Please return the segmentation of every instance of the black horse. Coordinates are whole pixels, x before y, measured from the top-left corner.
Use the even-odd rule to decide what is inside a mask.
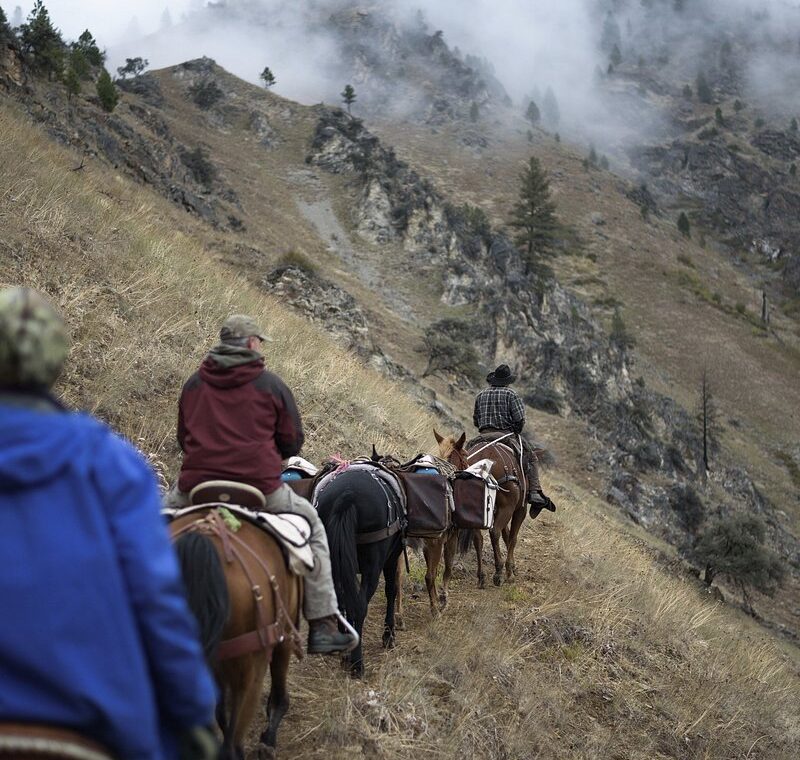
[[[326,529],[330,550],[333,577],[340,609],[361,637],[370,599],[376,591],[382,571],[384,576],[387,602],[383,640],[384,647],[393,647],[395,639],[395,601],[397,593],[397,565],[403,546],[404,515],[399,498],[390,485],[373,471],[362,466],[341,469],[329,482],[324,482],[314,495],[319,515]],[[349,656],[350,673],[356,677],[361,677],[364,671],[362,642]]]

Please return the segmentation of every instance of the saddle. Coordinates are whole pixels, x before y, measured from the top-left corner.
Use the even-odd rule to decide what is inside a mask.
[[[236,520],[244,520],[269,533],[281,546],[289,570],[298,575],[304,575],[314,568],[314,557],[310,546],[311,528],[307,520],[301,516],[291,513],[276,513],[265,511],[266,501],[264,495],[257,489],[249,485],[228,481],[210,481],[197,485],[190,493],[191,506],[180,509],[163,509],[162,514],[173,519],[211,507],[222,507]]]
[[[78,733],[67,729],[38,724],[10,723],[0,722],[0,758],[7,758],[15,760],[112,760],[112,755],[103,747],[97,743],[82,736]]]

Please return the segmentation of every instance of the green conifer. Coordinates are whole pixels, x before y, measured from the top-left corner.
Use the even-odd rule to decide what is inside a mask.
[[[101,73],[96,84],[97,94],[103,109],[108,112],[113,112],[119,100],[119,96],[116,88],[107,70],[104,68]]]

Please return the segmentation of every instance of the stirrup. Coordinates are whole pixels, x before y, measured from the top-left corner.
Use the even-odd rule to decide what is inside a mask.
[[[360,639],[359,635],[355,629],[337,609],[334,614],[338,621],[353,638],[354,642],[355,642],[349,651],[352,651],[358,647],[360,643]]]

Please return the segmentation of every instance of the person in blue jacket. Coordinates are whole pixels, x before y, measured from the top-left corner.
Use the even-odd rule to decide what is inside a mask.
[[[140,760],[216,757],[216,740],[210,729],[217,695],[197,637],[196,625],[185,600],[178,567],[160,512],[160,496],[151,469],[134,448],[89,415],[66,411],[49,393],[69,352],[65,323],[44,298],[28,288],[0,290],[0,726],[16,722],[65,728],[104,746],[113,757]]]

